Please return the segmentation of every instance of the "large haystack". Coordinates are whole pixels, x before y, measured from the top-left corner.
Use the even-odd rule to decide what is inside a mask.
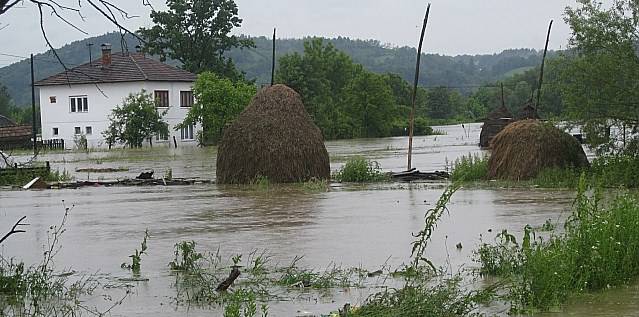
[[[500,132],[505,127],[512,122],[513,114],[503,105],[489,113],[487,117],[484,121],[480,135],[480,147],[488,147],[492,138]]]
[[[512,123],[494,137],[491,143],[492,152],[489,162],[489,168],[488,177],[492,179],[523,180],[534,178],[542,169],[553,167],[585,167],[589,165],[587,158],[581,146],[574,137],[549,124],[534,120],[524,120]]]
[[[314,178],[327,180],[330,176],[329,158],[321,132],[314,124],[305,109],[300,95],[285,85],[276,85],[262,90],[253,98],[250,104],[226,130],[219,145],[216,170],[218,183],[229,184],[247,184],[259,177],[266,177],[271,182],[279,183],[302,182]]]

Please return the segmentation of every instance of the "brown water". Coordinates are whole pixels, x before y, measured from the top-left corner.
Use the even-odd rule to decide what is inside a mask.
[[[422,184],[334,185],[326,192],[310,192],[290,187],[262,190],[212,185],[177,187],[92,187],[73,190],[23,191],[0,191],[0,232],[5,232],[18,217],[26,215],[30,224],[27,232],[6,242],[0,250],[5,257],[13,257],[36,264],[47,241],[47,229],[61,220],[63,214],[62,199],[67,206],[73,205],[56,262],[58,268],[72,268],[82,273],[99,273],[114,278],[131,276],[119,267],[140,243],[144,230],[148,228],[150,234],[148,255],[142,259],[142,275],[150,281],[137,283],[133,295],[111,313],[116,316],[211,316],[220,312],[174,306],[175,291],[167,263],[173,259],[173,244],[185,240],[195,240],[200,250],[220,250],[225,257],[266,249],[272,257],[272,262],[289,263],[297,255],[304,255],[302,265],[319,269],[334,263],[347,267],[360,266],[375,271],[385,264],[393,268],[409,262],[411,233],[422,229],[424,211],[432,207],[444,189],[445,183]],[[537,190],[462,190],[455,194],[449,207],[451,212],[443,218],[436,231],[428,256],[438,265],[445,266],[448,261],[452,270],[473,265],[470,252],[478,245],[480,234],[490,241],[499,229],[507,229],[518,235],[526,224],[539,225],[550,219],[556,221],[566,214],[574,196],[573,192]],[[53,161],[54,168],[70,171],[79,179],[113,178],[136,175],[141,170],[152,168],[159,174],[170,168],[174,177],[215,178],[215,149],[185,148],[176,149],[157,148],[140,151],[93,152],[88,154],[66,153],[48,155],[40,159]],[[440,127],[447,135],[416,138],[415,166],[424,171],[446,168],[446,163],[462,155],[481,152],[476,148],[479,125],[468,125],[465,133],[461,126]],[[376,160],[387,170],[403,170],[405,162],[405,138],[380,139],[327,142],[333,169],[338,168],[346,156],[361,155]],[[571,304],[562,312],[550,316],[635,316],[639,310],[637,287],[629,287],[592,296]],[[313,293],[301,294],[298,299],[269,303],[271,316],[289,316],[326,313],[348,302],[360,305],[372,290],[337,290],[330,299]],[[130,167],[128,172],[108,174],[74,173],[81,167]],[[459,241],[464,247],[460,252],[454,247]]]

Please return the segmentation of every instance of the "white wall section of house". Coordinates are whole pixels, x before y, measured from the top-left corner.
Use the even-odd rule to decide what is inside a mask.
[[[172,143],[174,135],[177,142],[195,144],[195,139],[183,140],[183,133],[179,130],[175,130],[176,125],[183,121],[189,109],[180,105],[180,91],[190,91],[193,83],[182,82],[138,81],[136,82],[126,82],[91,84],[51,85],[39,87],[41,119],[42,123],[42,136],[43,140],[54,139],[64,139],[66,148],[71,150],[74,146],[74,139],[79,126],[80,134],[85,134],[89,147],[106,147],[107,145],[102,134],[109,125],[109,116],[115,107],[122,104],[125,98],[132,93],[138,93],[143,89],[153,97],[155,90],[164,90],[169,92],[169,108],[157,108],[161,112],[168,110],[164,117],[165,121],[169,124],[169,134],[168,141],[164,141],[153,138],[153,143]],[[80,108],[77,100],[85,96],[88,103],[88,111],[83,113],[84,107]],[[193,130],[193,138],[201,128],[196,126]],[[75,109],[72,109],[72,98],[75,98]],[[58,135],[54,135],[57,130]]]

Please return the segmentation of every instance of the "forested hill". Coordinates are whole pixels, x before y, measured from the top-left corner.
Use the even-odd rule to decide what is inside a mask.
[[[460,87],[464,90],[526,70],[538,65],[541,59],[541,53],[530,49],[516,49],[490,55],[476,55],[446,56],[434,54],[426,54],[422,59],[420,84],[426,86],[437,86]],[[355,40],[341,37],[329,40],[336,48],[345,52],[357,63],[372,71],[380,73],[396,73],[412,83],[414,77],[415,49],[408,47],[390,47],[373,40]],[[270,79],[271,40],[264,37],[253,38],[257,47],[252,49],[234,50],[229,53],[239,69],[245,72],[247,78],[254,79],[259,83],[267,83]],[[73,42],[60,48],[58,54],[65,64],[70,67],[88,62],[89,58],[89,50],[88,43],[92,43],[93,59],[100,56],[100,43],[112,43],[115,51],[120,50],[122,41],[119,33],[110,33],[104,35]],[[30,77],[28,59],[0,69],[0,83],[7,87],[16,105],[30,104]],[[36,80],[44,78],[61,71],[62,67],[51,53],[36,54]],[[283,39],[277,41],[277,56],[295,52],[302,52],[305,39]],[[125,38],[125,44],[132,52],[139,41],[130,36]]]

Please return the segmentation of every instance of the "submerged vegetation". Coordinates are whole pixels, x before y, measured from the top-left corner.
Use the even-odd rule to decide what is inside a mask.
[[[563,168],[556,167],[543,169],[533,179],[522,181],[514,181],[492,180],[488,178],[488,156],[467,155],[457,159],[453,165],[451,177],[455,181],[482,186],[497,187],[528,187],[551,188],[565,188],[576,189],[582,172],[589,182],[603,188],[637,188],[639,184],[639,158],[626,155],[610,155],[598,157],[593,160],[590,168],[573,168],[569,167]]]
[[[36,177],[41,177],[42,180],[46,182],[58,182],[67,181],[72,179],[71,175],[65,170],[61,172],[58,170],[47,170],[43,169],[39,172],[35,173],[29,172],[24,172],[18,169],[15,173],[11,173],[11,169],[1,170],[4,172],[0,174],[0,186],[22,186],[26,184],[32,180]]]
[[[332,177],[335,181],[342,182],[354,182],[358,183],[371,182],[376,182],[385,181],[389,179],[388,175],[382,171],[381,167],[377,161],[370,161],[360,156],[349,158],[346,162]]]
[[[96,276],[75,276],[76,272],[69,270],[59,272],[54,270],[54,258],[61,249],[60,240],[65,231],[65,225],[72,207],[63,206],[65,210],[61,223],[50,227],[48,232],[47,243],[40,263],[33,266],[28,266],[24,263],[0,256],[0,316],[82,316],[84,312],[88,315],[102,316],[110,311],[114,307],[121,304],[130,293],[129,289],[125,286],[123,297],[119,298],[104,295],[104,302],[109,303],[109,307],[104,312],[82,301],[85,296],[96,295],[103,285]]]
[[[536,310],[547,310],[562,304],[571,296],[590,291],[596,291],[632,282],[639,276],[639,202],[633,194],[621,193],[608,202],[603,201],[599,190],[590,190],[586,184],[585,177],[581,177],[578,192],[571,216],[564,223],[565,232],[554,232],[547,236],[540,235],[530,227],[524,228],[524,236],[519,244],[513,235],[502,231],[495,244],[483,244],[476,253],[483,274],[500,276],[509,282],[507,299],[511,302],[513,312],[530,312]]]

